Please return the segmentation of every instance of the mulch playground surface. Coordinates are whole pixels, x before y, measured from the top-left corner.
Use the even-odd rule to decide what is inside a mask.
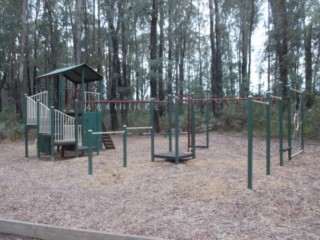
[[[279,166],[279,145],[277,140],[272,140],[272,167],[270,176],[266,176],[265,139],[254,138],[253,163],[253,190],[247,190],[247,136],[239,133],[210,133],[210,149],[197,148],[196,159],[185,161],[178,165],[162,159],[155,159],[155,163],[150,161],[150,136],[128,136],[128,168],[122,168],[122,136],[112,136],[116,146],[116,150],[103,150],[99,155],[93,154],[93,176],[88,175],[88,156],[74,158],[72,152],[67,152],[68,159],[61,159],[58,154],[54,163],[47,155],[37,159],[35,144],[29,143],[29,158],[24,158],[24,142],[0,143],[0,218],[55,225],[65,227],[105,231],[170,239],[320,239],[320,143],[305,143],[305,152],[288,161],[285,153],[285,166]],[[155,140],[156,152],[168,152],[168,138],[158,135]],[[180,135],[180,149],[186,151],[187,143],[187,135]],[[197,146],[205,143],[205,135],[197,134]]]

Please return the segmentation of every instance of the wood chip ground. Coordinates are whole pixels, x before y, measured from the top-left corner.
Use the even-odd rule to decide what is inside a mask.
[[[195,160],[189,160],[177,165],[162,159],[155,159],[155,163],[150,161],[150,136],[128,136],[128,168],[122,168],[122,137],[112,136],[117,149],[104,151],[93,157],[93,175],[89,177],[87,165],[88,160],[86,156],[61,160],[58,154],[54,163],[46,156],[36,157],[36,150],[34,142],[29,144],[29,158],[24,158],[24,142],[0,143],[0,218],[56,225],[66,227],[106,231],[171,239],[320,239],[320,143],[312,144],[306,142],[305,152],[288,161],[285,153],[285,166],[279,167],[279,146],[277,140],[272,141],[272,167],[271,176],[266,176],[265,147],[265,139],[254,139],[254,165],[253,190],[247,190],[247,139],[245,135],[235,134],[210,133],[210,149],[197,149]],[[168,151],[168,138],[157,136],[155,140],[157,153]],[[187,137],[183,134],[180,138],[180,150],[187,150]],[[197,145],[205,144],[205,136],[201,134],[197,136]]]

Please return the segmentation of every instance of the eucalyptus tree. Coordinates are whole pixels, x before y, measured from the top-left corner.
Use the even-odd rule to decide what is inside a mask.
[[[279,68],[279,80],[282,82],[283,86],[288,86],[288,55],[287,57],[288,51],[288,23],[287,0],[269,0],[270,5],[272,14],[272,21],[274,27],[272,33],[272,37],[275,42],[275,49],[277,61]],[[283,95],[286,96],[287,94],[286,87],[283,87]]]
[[[222,60],[221,41],[220,8],[219,2],[216,0],[209,0],[210,22],[210,32],[211,54],[211,94],[212,98],[219,98],[223,97],[222,74]],[[220,106],[218,106],[215,101],[213,104],[213,109],[215,116],[219,116],[220,112]]]
[[[12,103],[14,104],[16,112],[21,115],[20,97],[20,93],[19,70],[18,64],[21,60],[19,52],[19,43],[21,43],[21,38],[19,38],[21,31],[22,11],[26,14],[26,9],[22,10],[23,6],[25,6],[24,1],[19,4],[13,1],[2,1],[0,8],[0,54],[0,100],[0,110],[2,110],[2,103],[4,102],[7,106]],[[2,95],[4,88],[7,94],[5,101],[2,101],[3,96]],[[25,14],[24,17],[25,20]]]

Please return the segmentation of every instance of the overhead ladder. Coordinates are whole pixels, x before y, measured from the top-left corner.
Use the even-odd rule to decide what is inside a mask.
[[[105,147],[105,149],[115,149],[115,147],[111,137],[110,134],[105,134],[107,133],[103,134],[102,135],[102,141]],[[108,132],[108,130],[106,125],[103,121],[102,126],[103,132]]]

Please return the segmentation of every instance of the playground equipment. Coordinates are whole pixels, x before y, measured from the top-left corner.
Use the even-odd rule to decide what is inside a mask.
[[[87,140],[86,135],[89,129],[93,129],[100,132],[102,127],[101,115],[97,109],[92,109],[89,111],[82,106],[78,109],[77,101],[100,100],[100,92],[94,89],[99,89],[103,78],[101,75],[85,64],[80,64],[74,66],[58,69],[40,76],[36,78],[37,94],[30,96],[25,95],[26,103],[25,133],[25,156],[28,157],[28,130],[32,128],[37,128],[37,155],[40,159],[41,154],[50,155],[51,160],[54,161],[54,146],[61,148],[62,158],[64,155],[64,150],[66,149],[75,151],[77,157],[79,152],[87,150]],[[93,88],[94,83],[97,87]],[[98,136],[95,141],[99,140]]]
[[[252,154],[253,146],[253,103],[263,104],[266,105],[266,175],[271,175],[270,142],[271,123],[270,114],[271,98],[278,101],[279,121],[279,154],[280,166],[284,166],[283,152],[288,152],[288,160],[292,160],[292,157],[296,156],[304,151],[304,142],[303,127],[304,123],[303,102],[303,93],[288,86],[287,89],[288,96],[287,101],[287,141],[288,145],[284,148],[284,100],[286,100],[282,95],[282,84],[281,81],[278,85],[278,90],[279,96],[271,96],[269,92],[266,95],[265,101],[261,101],[255,100],[251,97],[248,98],[247,107],[247,112],[248,144],[248,188],[252,190],[253,162],[253,152]],[[293,91],[296,94],[292,94]]]
[[[128,127],[125,125],[123,125],[123,130],[121,131],[100,132],[92,132],[92,130],[88,130],[89,136],[89,145],[88,164],[88,174],[91,175],[93,174],[93,166],[92,155],[93,149],[92,142],[91,140],[93,135],[108,134],[122,134],[123,138],[123,167],[127,167],[127,134],[128,130],[143,130],[147,129],[152,131],[151,135],[150,133],[151,139],[151,147],[150,145],[151,153],[151,158],[153,162],[154,150],[154,138],[153,127]]]
[[[80,105],[92,105],[90,106],[100,105],[100,109],[111,104],[118,104],[122,107],[126,105],[131,106],[139,106],[143,103],[145,105],[144,109],[148,109],[150,116],[150,126],[146,127],[126,127],[127,130],[134,130],[143,129],[150,130],[151,140],[151,161],[154,161],[154,158],[160,158],[169,160],[173,160],[177,165],[182,160],[190,158],[195,158],[195,147],[192,148],[192,152],[186,152],[180,151],[179,146],[179,107],[180,103],[179,98],[174,97],[172,101],[169,101],[169,113],[168,124],[169,128],[168,132],[169,138],[169,151],[162,152],[158,153],[154,153],[154,136],[155,132],[154,127],[154,112],[158,109],[157,105],[162,104],[168,104],[168,102],[151,100],[140,100],[136,101],[130,100],[115,100],[93,101],[87,101],[79,102]],[[172,113],[174,111],[174,123],[175,147],[173,151],[172,136]],[[93,135],[111,134],[115,132],[92,131]],[[91,145],[98,148],[99,144],[99,137],[97,142]],[[119,133],[125,134],[121,130]],[[192,142],[195,144],[195,141]]]

